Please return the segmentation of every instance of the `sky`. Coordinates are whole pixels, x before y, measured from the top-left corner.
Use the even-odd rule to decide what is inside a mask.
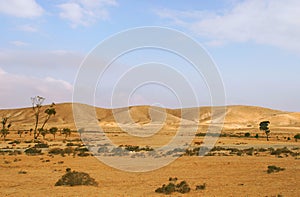
[[[95,47],[106,39],[128,29],[146,26],[156,26],[174,29],[183,33],[201,44],[216,64],[222,79],[225,90],[227,105],[248,105],[259,106],[288,111],[295,111],[300,112],[300,19],[300,1],[296,0],[192,0],[188,1],[170,0],[161,1],[86,0],[0,0],[0,108],[14,108],[31,106],[30,97],[38,95],[45,97],[48,103],[72,102],[73,88],[82,63]],[[189,65],[179,57],[166,51],[147,49],[142,49],[121,57],[112,65],[107,75],[99,83],[97,87],[104,87],[105,91],[96,87],[95,94],[96,105],[102,107],[111,107],[109,96],[113,88],[112,81],[117,80],[127,70],[149,62],[161,62],[175,68],[183,76],[187,78],[196,91],[201,106],[211,104],[210,93],[204,78],[198,77],[188,69]],[[173,108],[181,107],[180,100],[172,89],[153,83],[136,88],[131,97],[125,101],[130,105],[156,105]],[[129,88],[130,83],[123,80],[122,85],[118,89]],[[153,72],[149,71],[149,75],[155,76],[158,72],[157,67],[153,64]],[[118,98],[122,100],[122,90],[119,90]]]

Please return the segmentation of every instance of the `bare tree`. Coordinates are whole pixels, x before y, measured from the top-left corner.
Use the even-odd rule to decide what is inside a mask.
[[[45,131],[44,127],[51,117],[52,116],[56,114],[56,111],[54,107],[56,103],[52,103],[44,112],[46,115],[46,117],[41,127],[39,129],[38,126],[40,120],[40,116],[42,105],[45,99],[45,98],[38,96],[35,97],[31,98],[32,102],[33,109],[35,118],[35,126],[33,132],[34,130],[34,139],[37,139],[40,134],[43,133],[43,138],[47,134],[46,129]]]
[[[35,126],[33,132],[34,130],[34,139],[37,139],[38,135],[38,126],[40,115],[41,110],[43,102],[44,102],[45,98],[38,96],[34,97],[31,98],[32,104],[32,108],[34,112],[35,120]]]

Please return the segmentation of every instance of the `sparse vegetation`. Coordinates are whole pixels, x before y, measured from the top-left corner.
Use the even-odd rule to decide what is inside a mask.
[[[248,132],[243,135],[246,137],[250,137],[252,135]]]
[[[94,186],[98,186],[98,183],[94,180],[96,179],[91,178],[90,175],[84,172],[71,171],[71,169],[67,167],[66,172],[62,177],[62,178],[58,180],[55,184],[55,186],[74,186],[81,185]]]
[[[39,149],[32,147],[33,148],[29,148],[24,151],[27,155],[33,156],[37,155],[41,155],[42,153],[41,149]]]
[[[51,127],[49,130],[50,134],[52,134],[54,139],[55,139],[56,134],[58,130],[58,128],[56,127]]]
[[[271,131],[270,132],[269,126],[270,122],[268,121],[262,121],[264,122],[260,122],[259,127],[260,130],[265,132],[267,139],[268,142],[269,140],[269,135]]]
[[[196,190],[205,190],[206,188],[206,183],[200,185],[196,185],[195,191]]]
[[[297,143],[298,139],[300,139],[300,134],[296,134],[294,137],[294,138]]]
[[[169,178],[169,183],[167,185],[163,184],[162,187],[157,188],[155,191],[156,193],[171,194],[175,192],[178,192],[183,194],[186,193],[190,192],[191,188],[190,187],[187,183],[186,181],[181,181],[180,183],[176,184],[176,183],[178,179],[176,177],[174,178]]]
[[[278,167],[274,165],[270,165],[272,166],[268,166],[267,174],[268,172],[268,174],[276,172],[279,172],[285,170],[285,168]]]
[[[11,127],[11,123],[8,123],[9,117],[2,117],[1,123],[2,125],[2,129],[0,130],[1,134],[1,138],[2,136],[4,141],[5,141],[6,137],[9,133],[9,128]]]
[[[34,132],[34,139],[37,139],[42,132],[43,132],[45,137],[46,133],[45,131],[44,133],[44,127],[49,120],[51,116],[56,114],[56,111],[54,107],[55,105],[55,103],[52,103],[44,112],[46,115],[46,117],[41,127],[39,129],[38,126],[40,120],[40,116],[42,105],[45,99],[45,98],[40,96],[36,96],[36,97],[31,98],[32,104],[32,108],[34,112],[35,121],[35,125],[33,130]]]
[[[65,139],[69,136],[70,138],[71,133],[71,129],[67,128],[63,128],[61,132],[62,135],[65,135]]]

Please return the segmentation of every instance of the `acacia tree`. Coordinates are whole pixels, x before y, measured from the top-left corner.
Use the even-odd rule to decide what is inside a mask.
[[[66,139],[68,135],[70,138],[71,132],[72,131],[68,128],[62,128],[64,129],[60,132],[64,135],[65,135],[65,139]]]
[[[34,134],[34,139],[37,139],[38,135],[38,126],[40,115],[41,110],[43,102],[44,102],[45,98],[38,96],[34,97],[31,98],[32,104],[32,108],[34,112],[35,122],[35,126],[33,130]]]
[[[55,105],[55,103],[52,103],[44,112],[46,115],[46,117],[41,127],[39,129],[38,126],[40,120],[40,116],[42,105],[45,99],[45,98],[38,96],[31,98],[32,102],[32,107],[34,112],[35,120],[35,126],[33,130],[34,134],[34,139],[37,139],[38,137],[41,133],[46,134],[46,132],[44,129],[44,127],[50,118],[51,116],[56,114],[56,111],[54,107]]]
[[[49,131],[53,136],[55,140],[55,136],[58,130],[58,128],[57,127],[53,127],[49,129]]]
[[[10,123],[7,125],[9,118],[10,117],[2,117],[2,121],[1,122],[2,126],[1,133],[1,137],[3,137],[4,142],[6,138],[6,137],[9,133],[9,128],[11,127],[11,123]]]
[[[269,141],[269,133],[271,132],[269,128],[269,126],[270,122],[268,121],[262,121],[261,123],[260,121],[259,127],[260,125],[259,129],[262,131],[264,131],[267,137],[267,141]]]

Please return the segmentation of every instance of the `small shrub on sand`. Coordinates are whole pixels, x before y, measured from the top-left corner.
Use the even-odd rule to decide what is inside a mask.
[[[33,147],[34,148],[29,148],[24,151],[27,155],[31,155],[32,156],[37,155],[41,155],[42,154],[40,149],[35,148]]]
[[[268,166],[267,174],[268,172],[268,174],[281,171],[285,170],[285,168],[278,167],[274,165],[270,165],[272,166]]]
[[[58,180],[55,184],[55,186],[72,186],[81,185],[94,186],[98,186],[98,184],[94,179],[89,176],[89,174],[83,172],[71,171],[71,169],[67,167],[66,172],[62,177],[62,178]]]
[[[64,150],[60,148],[54,148],[50,149],[48,153],[51,154],[55,155],[64,154]]]
[[[42,143],[38,143],[33,146],[36,148],[47,148],[50,146],[48,144]]]
[[[171,194],[174,192],[178,192],[183,194],[186,193],[190,192],[191,188],[189,186],[186,181],[182,181],[178,184],[176,184],[177,179],[176,177],[174,178],[169,178],[169,184],[166,185],[164,184],[160,187],[155,190],[156,193]]]
[[[205,184],[198,185],[196,186],[196,190],[205,190],[206,188],[206,184],[204,183]]]

